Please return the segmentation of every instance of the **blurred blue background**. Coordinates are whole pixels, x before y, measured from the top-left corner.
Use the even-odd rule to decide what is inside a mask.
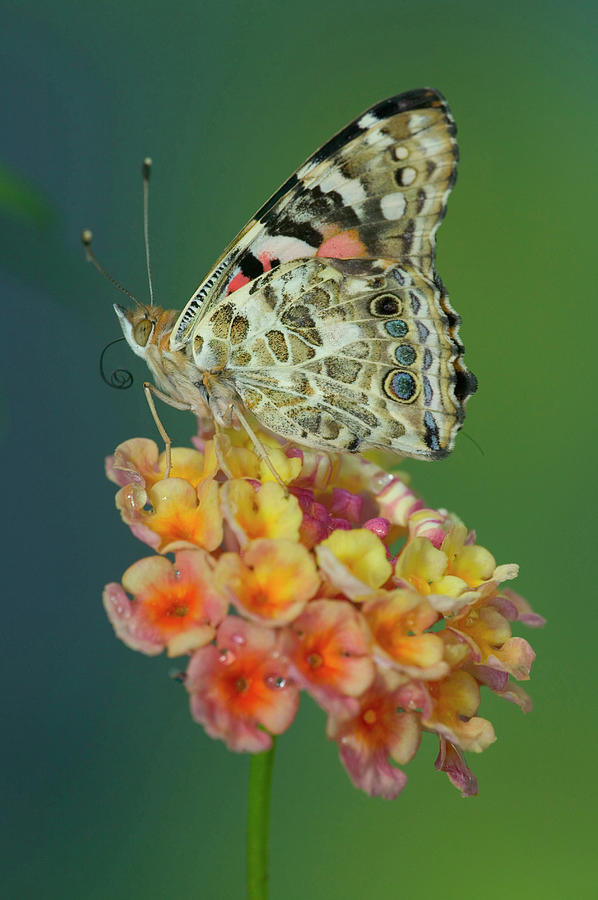
[[[480,781],[480,796],[465,802],[433,766],[437,745],[429,735],[408,771],[409,785],[394,803],[370,799],[354,790],[324,734],[324,716],[305,698],[294,726],[278,742],[272,817],[272,899],[451,898],[596,897],[595,542],[595,321],[596,91],[596,6],[590,3],[373,0],[360,6],[337,2],[148,2],[40,2],[1,3],[2,148],[0,154],[0,253],[3,327],[1,432],[5,538],[2,781],[6,815],[2,839],[4,896],[16,899],[242,898],[244,891],[244,825],[248,761],[209,739],[189,717],[184,689],[167,677],[173,662],[136,655],[115,639],[100,604],[101,588],[147,552],[118,520],[102,459],[127,437],[156,435],[140,387],[145,372],[123,344],[113,348],[108,362],[134,369],[139,383],[129,392],[110,391],[98,378],[98,355],[119,332],[111,304],[118,298],[84,260],[78,236],[83,225],[94,229],[96,254],[134,292],[145,296],[139,164],[147,153],[154,158],[151,223],[153,264],[158,299],[180,309],[216,256],[253,212],[310,152],[366,107],[390,94],[430,84],[445,92],[459,126],[460,177],[439,236],[439,270],[461,315],[468,362],[481,384],[468,409],[466,431],[483,447],[483,456],[463,435],[447,462],[406,465],[428,503],[457,511],[500,562],[518,561],[522,567],[516,586],[549,621],[545,631],[525,633],[539,654],[529,687],[536,706],[531,716],[486,695],[480,712],[494,721],[499,742],[470,762]],[[194,427],[190,417],[167,410],[163,416],[174,437],[186,442]]]

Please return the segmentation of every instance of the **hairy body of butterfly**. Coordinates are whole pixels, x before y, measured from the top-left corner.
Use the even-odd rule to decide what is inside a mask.
[[[416,458],[437,459],[449,453],[464,416],[465,403],[477,383],[462,361],[463,347],[458,338],[459,320],[434,269],[435,234],[456,176],[457,149],[454,123],[442,95],[424,88],[384,100],[353,121],[321,148],[289,179],[236,238],[198,288],[181,314],[152,307],[131,311],[115,306],[125,337],[135,353],[145,359],[164,400],[200,415],[210,414],[219,425],[237,424],[248,409],[260,424],[281,437],[316,448],[355,451],[378,447]]]

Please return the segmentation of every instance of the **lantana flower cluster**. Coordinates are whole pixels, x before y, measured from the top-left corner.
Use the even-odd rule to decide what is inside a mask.
[[[293,723],[303,690],[327,713],[327,737],[337,743],[341,760],[355,786],[372,795],[395,798],[408,780],[402,769],[416,754],[423,731],[436,734],[440,745],[435,764],[466,797],[477,793],[477,784],[463,753],[484,751],[496,738],[491,722],[477,715],[483,687],[529,711],[532,702],[518,682],[528,680],[534,653],[526,639],[512,635],[512,622],[538,627],[544,622],[519,595],[504,585],[517,576],[517,565],[500,565],[457,517],[443,510],[428,509],[411,489],[406,474],[386,471],[372,458],[284,446],[268,435],[259,433],[282,486],[244,433],[231,429],[214,434],[201,429],[191,448],[173,447],[169,478],[155,441],[139,438],[124,442],[107,461],[107,476],[119,486],[115,504],[134,535],[155,551],[127,568],[120,582],[105,586],[104,605],[116,633],[126,645],[145,654],[187,658],[186,671],[180,674],[189,694],[191,713],[211,737],[222,739],[232,751],[262,752]]]

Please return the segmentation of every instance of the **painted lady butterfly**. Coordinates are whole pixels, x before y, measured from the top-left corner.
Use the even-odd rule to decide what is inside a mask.
[[[146,361],[158,387],[146,384],[146,393],[155,414],[151,392],[175,407],[211,416],[218,425],[241,424],[252,432],[245,415],[249,410],[260,425],[284,438],[315,448],[355,451],[384,447],[406,456],[433,460],[449,454],[464,417],[465,400],[476,390],[476,380],[462,362],[463,348],[458,336],[459,320],[434,269],[435,233],[445,213],[447,199],[456,177],[457,148],[454,122],[444,99],[436,90],[420,89],[383,100],[349,124],[306,161],[256,214],[207,275],[180,314],[152,306],[130,311],[115,305],[123,331],[133,351]]]

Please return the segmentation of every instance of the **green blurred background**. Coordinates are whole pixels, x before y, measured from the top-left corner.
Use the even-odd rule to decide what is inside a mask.
[[[460,177],[439,236],[439,270],[464,321],[462,334],[481,388],[469,405],[466,429],[484,451],[462,436],[449,461],[407,464],[427,502],[457,511],[501,562],[520,561],[518,588],[549,621],[546,630],[524,632],[539,653],[529,686],[536,708],[530,716],[487,695],[480,712],[493,720],[500,740],[470,762],[480,781],[480,795],[466,802],[433,767],[437,744],[429,735],[408,771],[409,785],[394,803],[366,798],[352,787],[323,731],[325,717],[305,698],[294,726],[279,740],[272,815],[272,900],[380,898],[596,897],[596,782],[595,471],[596,419],[590,363],[595,348],[596,10],[594,3],[371,0],[363,5],[337,2],[76,2],[2,4],[3,141],[0,156],[0,250],[3,330],[2,472],[6,555],[4,605],[2,781],[6,811],[2,894],[10,899],[241,898],[244,892],[244,825],[248,761],[209,739],[189,717],[184,689],[167,677],[173,662],[134,654],[114,638],[100,604],[101,588],[146,552],[118,520],[102,457],[127,437],[156,434],[139,386],[145,372],[123,344],[113,348],[108,362],[133,368],[139,382],[128,393],[109,390],[98,378],[98,356],[104,344],[119,334],[110,287],[84,262],[79,240],[81,226],[94,228],[99,258],[133,291],[145,296],[139,163],[147,153],[154,158],[151,228],[154,278],[162,304],[181,308],[215,257],[260,204],[314,148],[374,101],[397,92],[432,84],[446,93],[459,126]],[[164,420],[180,441],[194,430],[191,417],[167,411]]]

